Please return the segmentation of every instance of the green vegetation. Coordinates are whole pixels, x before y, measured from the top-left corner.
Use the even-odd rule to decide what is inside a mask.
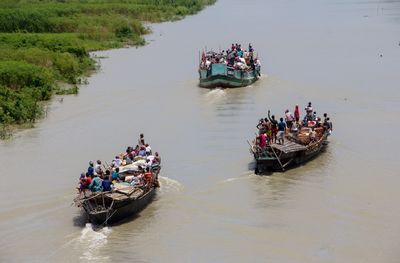
[[[122,47],[128,45],[144,45],[145,41],[142,36],[150,31],[144,26],[142,22],[160,22],[170,20],[176,20],[195,13],[217,0],[0,0],[0,138],[9,134],[9,126],[15,124],[32,123],[43,114],[42,101],[50,99],[53,94],[77,94],[81,76],[95,69],[95,62],[89,55],[90,51]],[[69,84],[70,89],[61,88],[57,85],[60,81]]]

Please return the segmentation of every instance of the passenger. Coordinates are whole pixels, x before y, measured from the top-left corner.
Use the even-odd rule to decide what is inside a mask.
[[[299,107],[296,103],[294,113],[295,120],[298,124],[300,120],[300,116]]]
[[[330,134],[331,134],[333,130],[333,125],[331,121],[330,123],[330,118],[328,117],[327,116],[326,123],[327,126],[326,126],[329,133]]]
[[[309,102],[307,107],[305,108],[306,112],[306,117],[307,121],[312,121],[312,117],[313,109],[311,103],[312,102]]]
[[[138,156],[145,157],[146,155],[146,148],[143,146],[142,146],[138,154]]]
[[[144,146],[145,144],[144,135],[145,134],[141,133],[139,138],[138,141],[138,145],[140,146]]]
[[[265,131],[266,129],[267,144],[271,144],[272,136],[272,123],[266,118],[264,119]]]
[[[105,177],[107,177],[111,182],[112,180],[111,173],[109,169],[108,168],[105,172],[104,178]]]
[[[249,42],[249,49],[248,47],[249,51],[249,52],[253,52],[254,50],[251,44]]]
[[[94,173],[94,165],[92,161],[89,162],[89,168],[88,166],[87,172],[89,175],[89,176],[93,177]]]
[[[255,68],[255,64],[254,60],[252,56],[250,56],[249,62],[252,67],[253,71]]]
[[[150,166],[154,163],[155,159],[155,156],[151,155],[150,155],[146,157],[146,163],[147,161],[149,166]]]
[[[271,132],[272,134],[271,141],[276,143],[277,139],[278,123],[275,119],[275,117],[273,114],[271,118],[270,116],[270,110],[268,110],[268,117],[271,123]]]
[[[283,122],[283,118],[280,118],[280,122],[278,124],[278,132],[277,136],[278,138],[278,143],[282,144],[283,146],[284,142],[284,137],[286,125],[284,121]]]
[[[212,63],[208,58],[205,63],[206,68],[209,69]]]
[[[136,145],[136,146],[132,153],[135,155],[133,156],[137,156],[140,150],[140,146],[138,145]]]
[[[153,176],[152,171],[151,173],[149,166],[148,168],[147,166],[146,171],[144,175],[144,179],[146,183],[147,184],[151,184],[153,180]]]
[[[303,119],[302,126],[304,127],[308,127],[308,116],[306,115]]]
[[[118,167],[112,172],[112,176],[111,177],[112,181],[119,181],[120,178],[119,173],[119,169]]]
[[[249,65],[248,62],[249,64],[248,60],[249,54],[246,49],[243,53],[243,57],[245,60],[247,65]]]
[[[97,163],[95,167],[95,174],[99,175],[103,175],[104,174],[104,170],[103,172],[101,165],[102,164],[100,160],[97,160]]]
[[[323,116],[324,118],[323,123],[325,123],[327,118],[327,113],[324,113]]]
[[[261,69],[261,63],[259,59],[255,59],[257,60],[254,60],[254,68],[257,72],[258,75],[261,76],[261,71],[260,73]]]
[[[161,163],[161,157],[160,157],[158,152],[156,152],[155,155],[154,163],[155,162],[159,164]]]
[[[151,159],[146,159],[145,161],[147,162],[143,165],[147,168],[151,168],[152,164],[152,160]]]
[[[293,120],[294,122],[294,117],[288,109],[285,112],[285,120],[288,128],[291,128],[292,126]]]
[[[89,184],[89,189],[93,192],[101,192],[103,190],[102,183],[102,179],[97,175],[95,175],[90,185]]]
[[[299,124],[298,122],[294,122],[293,124],[292,122],[292,126],[290,130],[290,131],[292,134],[293,135],[296,137],[297,137],[299,129]]]
[[[92,179],[92,177],[95,175],[92,175],[92,176],[87,173],[86,174],[86,188],[89,188],[90,183],[91,185]]]
[[[133,149],[134,151],[133,147],[129,146],[128,146],[125,153],[123,157],[125,157],[129,155],[131,152],[132,154]]]
[[[112,163],[114,166],[115,167],[120,167],[122,163],[122,161],[119,156],[115,156],[115,158],[112,162]]]
[[[259,122],[256,127],[259,131],[259,134],[265,133],[266,131],[265,126],[264,119],[260,119]]]
[[[261,149],[262,151],[266,146],[267,142],[267,138],[265,134],[266,133],[261,133],[258,137],[259,142],[259,146]]]
[[[102,185],[103,191],[111,191],[112,189],[112,180],[111,182],[109,175],[110,177],[110,171],[108,170],[106,170],[106,173],[104,177],[103,176]]]
[[[312,117],[312,121],[316,121],[317,123],[318,119],[317,114],[314,110]]]
[[[78,188],[80,193],[85,192],[85,189],[87,189],[87,182],[85,177],[85,173],[81,173],[80,178],[79,184],[79,188]]]
[[[150,144],[146,144],[145,147],[146,147],[145,150],[147,156],[151,155],[152,154],[152,150],[150,146],[148,145]]]
[[[125,157],[125,161],[126,165],[132,164],[133,162],[134,157],[132,153],[131,153],[126,156]]]

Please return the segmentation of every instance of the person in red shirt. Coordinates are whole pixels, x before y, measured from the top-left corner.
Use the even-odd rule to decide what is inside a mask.
[[[79,186],[78,188],[80,193],[85,191],[86,187],[87,189],[85,175],[83,172],[80,177],[80,181]]]
[[[91,181],[92,181],[90,176],[89,173],[81,173],[80,179],[80,183],[79,190],[81,192],[85,192],[85,189],[88,189],[89,184],[90,186]]]
[[[90,173],[86,173],[86,187],[87,189],[90,184],[91,184],[92,180],[91,176],[88,174]]]
[[[151,172],[149,167],[146,168],[146,174],[145,172],[144,177],[146,184],[150,184],[152,182],[153,178],[153,173]]]
[[[266,147],[267,142],[267,138],[265,134],[263,133],[262,132],[259,136],[259,146],[262,150],[263,149]]]
[[[296,103],[294,113],[295,120],[298,124],[299,123],[300,117],[299,107]]]

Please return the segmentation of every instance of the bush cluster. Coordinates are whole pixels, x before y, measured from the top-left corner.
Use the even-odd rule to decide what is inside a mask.
[[[0,138],[5,125],[33,122],[40,117],[43,112],[41,101],[50,99],[53,93],[78,93],[76,86],[68,91],[57,88],[55,83],[61,81],[72,84],[78,83],[80,76],[94,68],[94,62],[89,55],[90,51],[121,47],[127,44],[132,45],[141,45],[146,44],[142,36],[149,32],[142,22],[158,22],[179,19],[187,15],[193,14],[217,0],[0,0]]]

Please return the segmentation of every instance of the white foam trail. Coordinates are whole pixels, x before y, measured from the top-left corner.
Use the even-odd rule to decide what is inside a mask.
[[[106,227],[96,230],[94,230],[91,224],[88,222],[81,232],[81,235],[78,240],[79,247],[83,249],[83,254],[80,258],[81,260],[86,262],[90,261],[101,262],[110,261],[108,256],[101,255],[100,251],[104,248],[107,243],[107,238],[112,231],[110,227]]]
[[[252,172],[247,172],[247,173],[242,175],[239,177],[229,178],[222,181],[221,183],[228,183],[240,180],[244,180],[257,176]]]
[[[184,188],[184,186],[182,184],[175,180],[164,176],[160,176],[158,177],[161,185],[161,191],[166,192],[181,192]]]
[[[222,89],[216,88],[217,89],[213,89],[206,93],[205,96],[208,99],[217,99],[225,96],[227,93],[226,91]]]

